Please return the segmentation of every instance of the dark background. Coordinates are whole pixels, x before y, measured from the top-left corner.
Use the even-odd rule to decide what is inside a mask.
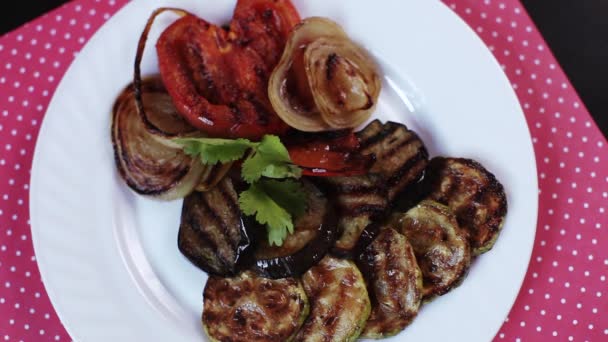
[[[608,68],[608,0],[521,0],[576,89],[605,136],[608,136]],[[18,8],[16,2],[10,1],[3,1],[0,10],[0,35],[68,1],[62,0],[37,0],[35,1],[26,1]]]

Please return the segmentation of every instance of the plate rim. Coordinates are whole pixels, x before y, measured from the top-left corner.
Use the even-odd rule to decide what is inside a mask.
[[[30,177],[29,212],[31,225],[31,236],[35,255],[37,255],[36,251],[40,251],[40,240],[35,231],[41,226],[35,213],[37,208],[32,199],[38,189],[39,175],[40,152],[39,143],[44,134],[48,135],[46,120],[49,114],[53,110],[57,95],[65,85],[66,78],[76,61],[76,58],[66,70],[57,86],[45,112],[36,141],[33,156]],[[66,319],[62,316],[61,303],[57,298],[59,297],[55,290],[47,286],[51,281],[51,277],[48,272],[48,266],[44,266],[47,260],[36,257],[37,266],[39,270],[42,282],[49,299],[61,322],[72,338],[79,337],[73,327],[65,323]],[[439,10],[447,11],[464,26],[465,30],[472,39],[483,46],[484,50],[489,54],[496,67],[500,69],[500,64],[491,53],[483,41],[465,21],[441,1],[435,1]],[[128,8],[133,7],[139,1],[133,1],[125,4],[113,14],[111,18],[100,26],[81,49],[82,51],[93,42],[97,41],[102,34],[104,28],[112,21],[118,21],[121,13],[126,13]],[[521,289],[530,265],[533,248],[537,233],[538,217],[538,195],[534,202],[533,214],[535,223],[534,232],[530,243],[532,247],[527,250],[527,263],[522,277],[518,282],[518,294]],[[518,106],[518,111],[528,130],[529,143],[531,147],[534,173],[534,184],[538,189],[538,171],[528,124],[520,102],[512,88],[511,92]],[[510,82],[505,74],[501,72],[503,79],[510,87]],[[510,306],[511,310],[518,296],[517,294],[512,298]],[[496,333],[501,328],[497,326]]]

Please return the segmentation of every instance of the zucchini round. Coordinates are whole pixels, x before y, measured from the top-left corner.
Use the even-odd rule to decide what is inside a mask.
[[[502,228],[507,211],[507,200],[503,186],[492,173],[479,163],[471,159],[435,157],[430,161],[425,176],[425,187],[429,193],[428,198],[448,206],[456,215],[459,225],[468,232],[468,236],[474,256],[489,251],[493,246]]]
[[[305,290],[311,302],[311,312],[297,336],[294,341],[303,342],[345,342],[355,341],[359,336],[370,314],[371,305],[363,276],[353,261],[326,256],[320,263],[304,274],[302,278]]]
[[[203,294],[204,298],[202,320],[203,327],[206,333],[212,341],[222,342],[226,341],[235,342],[243,342],[290,341],[299,329],[309,313],[309,307],[308,300],[300,281],[293,278],[287,278],[276,280],[258,277],[252,272],[246,271],[233,278],[225,278],[213,276],[208,279]]]
[[[466,233],[461,230],[453,213],[448,207],[430,200],[425,200],[404,214],[394,216],[393,225],[398,231],[406,236],[414,250],[418,264],[423,274],[424,297],[428,299],[444,294],[460,284],[464,278],[469,268],[471,260],[470,246],[466,237]]]
[[[365,250],[359,259],[362,271],[366,276],[369,284],[370,294],[373,300],[371,314],[363,332],[362,336],[368,338],[381,338],[395,335],[412,322],[417,315],[422,300],[422,272],[418,266],[414,251],[404,235],[391,228],[385,228],[372,243]]]
[[[254,254],[255,260],[253,269],[261,275],[272,278],[280,278],[301,275],[314,265],[320,261],[332,245],[336,234],[336,220],[332,209],[323,193],[310,182],[304,181],[303,187],[307,197],[307,207],[306,212],[294,221],[294,233],[288,235],[281,246],[271,246],[265,236],[259,238]],[[258,231],[265,231],[264,228]]]

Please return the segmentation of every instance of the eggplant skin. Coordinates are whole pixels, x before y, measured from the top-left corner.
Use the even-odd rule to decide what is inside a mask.
[[[507,198],[503,186],[492,173],[477,161],[465,158],[456,158],[436,157],[431,160],[427,168],[423,185],[427,194],[427,198],[448,206],[456,215],[459,224],[468,234],[468,238],[471,245],[473,256],[487,252],[492,248],[498,237],[503,226],[507,211]]]
[[[255,260],[253,268],[258,274],[275,279],[302,275],[323,258],[335,241],[337,226],[336,217],[331,203],[319,189],[310,182],[304,180],[303,187],[307,197],[307,207],[306,212],[294,221],[294,233],[288,235],[281,246],[270,246],[267,242],[266,234],[257,234],[254,256]],[[264,227],[259,227],[258,232],[265,232]]]
[[[360,152],[365,155],[373,154],[376,160],[370,169],[370,173],[375,173],[382,176],[388,192],[388,199],[390,203],[394,201],[414,184],[420,180],[428,163],[429,154],[423,142],[417,134],[402,124],[390,121],[383,124],[377,119],[368,124],[365,128],[356,133],[360,143]]]
[[[304,322],[309,312],[309,303],[303,287],[300,281],[294,278],[287,278],[274,280],[256,276],[253,272],[247,271],[231,278],[212,276],[208,279],[203,294],[203,305],[202,322],[204,330],[212,341],[223,342],[258,342],[274,341],[278,342],[291,341]]]
[[[353,261],[327,256],[303,275],[302,279],[306,293],[311,303],[311,313],[295,338],[296,342],[348,342],[355,341],[359,336],[370,314],[371,304],[363,276]]]
[[[363,273],[367,279],[372,301],[372,311],[362,335],[367,338],[381,338],[395,335],[411,323],[417,315],[423,297],[423,286],[422,273],[418,265],[414,251],[406,237],[389,227],[385,227],[378,236],[359,257],[359,264]]]
[[[382,178],[374,174],[360,176],[338,177],[328,177],[318,180],[335,203],[338,216],[338,237],[332,249],[332,254],[343,257],[352,257],[365,247],[361,245],[362,236],[376,231],[369,228],[374,226],[374,222],[385,215],[388,208],[387,191],[383,184]],[[372,239],[362,239],[369,243]]]
[[[466,276],[471,263],[471,254],[466,232],[460,228],[453,212],[446,206],[430,200],[425,200],[404,214],[396,214],[392,219],[392,226],[401,233],[406,236],[414,250],[418,264],[422,270],[424,287],[424,300],[428,301],[437,296],[443,295],[459,285]]]
[[[184,199],[178,236],[178,247],[181,253],[199,268],[209,273],[219,275],[232,275],[237,272],[239,259],[246,253],[250,245],[250,240],[238,206],[237,195],[230,179],[226,177],[214,188],[205,192],[193,192]]]

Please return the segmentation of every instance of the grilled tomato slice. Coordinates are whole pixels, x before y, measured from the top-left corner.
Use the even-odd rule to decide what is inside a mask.
[[[283,134],[290,128],[275,114],[268,98],[267,87],[269,76],[279,59],[289,32],[300,20],[298,13],[289,0],[238,0],[229,31],[208,22],[190,13],[184,15],[163,31],[156,44],[160,73],[167,90],[180,113],[195,127],[209,135],[218,137],[259,139],[266,134]]]

